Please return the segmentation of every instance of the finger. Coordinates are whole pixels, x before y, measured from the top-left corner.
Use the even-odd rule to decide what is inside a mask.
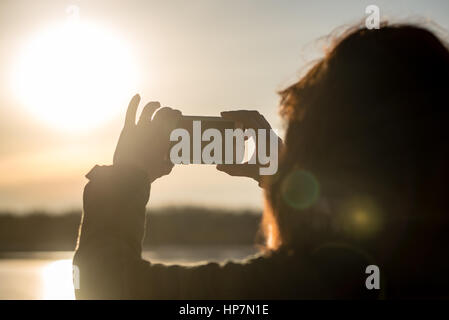
[[[231,111],[224,111],[220,113],[222,117],[228,119],[242,122],[250,120],[253,117],[254,111],[248,110],[235,110]]]
[[[137,94],[133,96],[128,106],[125,119],[125,125],[123,126],[128,127],[133,126],[135,125],[136,115],[137,109],[141,98],[139,94]]]
[[[159,109],[154,116],[154,120],[158,119],[159,120],[163,120],[167,119],[176,118],[176,119],[182,114],[179,110],[173,109],[169,107],[164,107],[160,109]]]
[[[138,125],[140,125],[144,123],[149,123],[155,111],[161,107],[160,103],[156,101],[152,101],[152,102],[147,103],[143,109],[138,122]]]
[[[254,122],[257,123],[257,128],[260,129],[271,129],[271,126],[264,116],[257,111],[250,111],[252,112],[251,117]]]
[[[258,116],[255,117],[256,121],[259,123],[261,128],[270,129],[271,129],[271,125],[270,124],[262,114],[258,113]]]
[[[256,129],[260,126],[259,125],[255,118],[259,115],[260,115],[257,111],[249,110],[239,110],[235,111],[227,111],[221,112],[221,116],[226,119],[232,120],[237,122],[241,122],[243,124],[244,128],[251,128]]]
[[[164,108],[159,109],[154,116],[152,121],[158,128],[163,129],[170,131],[172,131],[176,126],[182,114],[179,110],[175,110],[168,107],[164,107]]]
[[[169,174],[172,170],[174,166],[174,164],[169,160],[164,160],[160,165],[160,171],[161,175],[165,175]]]
[[[168,165],[168,163],[164,165],[164,166],[161,172],[163,174],[161,175],[166,175],[170,174],[174,166],[174,164],[170,162]]]
[[[220,164],[216,166],[217,170],[224,172],[232,176],[251,177],[256,177],[258,174],[258,166],[254,164],[250,164],[247,163],[243,164]]]
[[[169,174],[172,170],[174,166],[174,164],[169,161],[162,161],[156,165],[156,170],[157,174],[153,176],[149,176],[153,183],[153,181],[161,177]]]

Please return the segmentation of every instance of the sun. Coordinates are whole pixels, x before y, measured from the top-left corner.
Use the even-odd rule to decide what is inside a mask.
[[[101,124],[115,115],[123,109],[129,98],[135,93],[138,77],[135,61],[128,46],[120,39],[106,30],[78,19],[69,19],[65,23],[45,29],[34,36],[23,49],[13,70],[13,91],[22,104],[36,117],[55,127],[67,130],[86,130]]]

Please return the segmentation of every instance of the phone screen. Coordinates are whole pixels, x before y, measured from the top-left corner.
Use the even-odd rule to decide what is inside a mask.
[[[234,130],[236,126],[236,122],[219,117],[197,116],[182,116],[178,123],[177,128],[181,128],[187,130],[189,134],[190,144],[190,164],[205,164],[204,160],[202,156],[204,147],[208,145],[214,138],[204,140],[203,133],[208,129],[215,129],[219,131],[221,135],[221,163],[225,163],[225,130],[230,129]],[[198,155],[198,150],[195,158],[194,144],[200,145],[200,151],[201,155]],[[214,150],[212,150],[210,155],[214,156]],[[172,142],[172,146],[176,144],[178,142]]]

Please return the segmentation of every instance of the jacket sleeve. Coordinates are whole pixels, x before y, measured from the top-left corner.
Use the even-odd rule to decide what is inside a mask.
[[[145,207],[149,198],[150,184],[144,173],[131,168],[110,166],[96,166],[86,175],[89,180],[85,188],[83,198],[83,214],[77,248],[73,262],[75,279],[75,291],[77,299],[254,299],[277,298],[364,298],[369,292],[364,288],[366,262],[351,251],[340,248],[330,247],[318,250],[313,254],[292,255],[287,252],[278,251],[271,254],[252,258],[243,263],[229,263],[223,264],[212,263],[191,267],[153,264],[141,258],[145,221]]]
[[[73,262],[75,273],[75,291],[77,299],[181,299],[236,298],[255,295],[245,290],[244,283],[263,272],[261,265],[261,258],[251,260],[244,264],[232,263],[221,265],[214,263],[193,267],[173,266],[154,264],[141,259],[142,244],[145,222],[145,207],[149,198],[150,184],[145,174],[134,169],[111,166],[96,166],[86,175],[89,180],[85,188],[83,198],[83,213],[77,247]]]

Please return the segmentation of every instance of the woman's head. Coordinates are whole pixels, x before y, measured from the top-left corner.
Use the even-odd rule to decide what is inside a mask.
[[[398,26],[386,26],[376,30],[359,29],[351,30],[338,39],[323,59],[316,63],[302,79],[281,92],[281,113],[287,124],[284,153],[281,158],[278,174],[274,177],[268,192],[264,224],[273,248],[282,243],[293,245],[304,244],[318,236],[331,239],[335,234],[350,236],[372,235],[381,229],[381,224],[385,219],[406,218],[416,215],[440,215],[444,204],[442,193],[446,186],[447,170],[444,164],[447,159],[447,143],[449,119],[447,90],[449,86],[449,51],[431,31],[415,26]]]

